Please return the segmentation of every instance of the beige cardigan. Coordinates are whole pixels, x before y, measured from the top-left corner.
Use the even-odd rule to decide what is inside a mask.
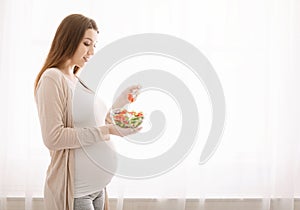
[[[42,136],[44,143],[49,150],[50,151],[51,161],[47,171],[46,179],[44,189],[44,201],[46,210],[73,210],[73,204],[74,200],[73,196],[74,190],[74,166],[75,164],[74,149],[81,147],[80,141],[84,145],[91,145],[98,141],[106,140],[110,140],[109,130],[107,126],[82,128],[74,128],[72,114],[72,92],[62,72],[54,67],[46,70],[41,77],[36,90],[35,100],[36,102],[40,123]],[[107,198],[105,204],[106,210],[108,207]]]

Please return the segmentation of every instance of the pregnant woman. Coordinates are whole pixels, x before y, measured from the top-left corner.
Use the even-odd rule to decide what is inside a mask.
[[[73,116],[73,95],[75,86],[77,85],[82,101],[87,100],[93,100],[94,94],[83,81],[78,78],[78,74],[93,55],[98,33],[98,29],[94,20],[79,14],[73,14],[64,18],[58,28],[55,35],[49,52],[45,62],[42,68],[38,74],[35,83],[35,97],[40,123],[42,136],[45,146],[50,150],[51,161],[47,171],[46,179],[44,189],[44,201],[46,210],[100,210],[108,208],[105,186],[110,182],[112,175],[97,165],[97,161],[103,162],[103,157],[107,158],[107,163],[116,164],[113,152],[107,150],[108,146],[113,146],[109,143],[110,135],[126,136],[133,134],[141,130],[142,128],[131,129],[121,128],[111,123],[111,119],[103,102],[99,98],[95,104],[96,116],[93,109],[86,115]],[[134,85],[124,90],[116,100],[111,108],[119,108],[124,106],[129,102],[127,98],[128,94],[139,89],[139,85]],[[100,117],[94,123],[94,116]],[[114,164],[111,168],[117,167]]]

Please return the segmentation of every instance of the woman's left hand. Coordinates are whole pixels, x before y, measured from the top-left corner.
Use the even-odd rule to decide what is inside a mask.
[[[117,98],[114,103],[112,107],[113,109],[117,108],[121,108],[125,106],[126,105],[131,102],[132,101],[130,101],[128,96],[133,93],[137,95],[139,94],[139,91],[141,87],[140,85],[133,85],[131,86],[130,86],[123,91]]]

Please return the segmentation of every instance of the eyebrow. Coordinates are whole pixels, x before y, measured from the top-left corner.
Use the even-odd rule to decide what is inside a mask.
[[[91,38],[87,37],[83,38],[86,39],[87,39],[91,41],[92,42],[94,42]],[[95,43],[97,42],[96,40]]]

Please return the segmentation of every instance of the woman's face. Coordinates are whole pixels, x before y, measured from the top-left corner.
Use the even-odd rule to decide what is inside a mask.
[[[75,53],[71,59],[71,63],[81,68],[85,65],[85,63],[89,61],[90,58],[94,55],[94,51],[95,45],[97,41],[97,32],[93,29],[87,29],[85,33],[83,37],[83,38],[79,44]]]

